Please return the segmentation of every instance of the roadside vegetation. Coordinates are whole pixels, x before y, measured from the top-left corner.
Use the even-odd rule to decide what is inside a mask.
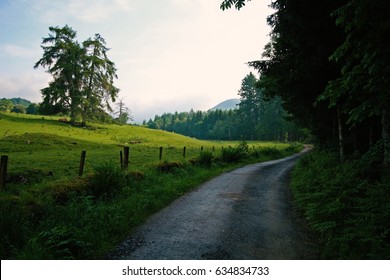
[[[0,250],[2,259],[101,259],[150,215],[169,204],[173,200],[210,178],[244,164],[283,157],[301,150],[303,145],[271,142],[256,142],[236,141],[229,142],[203,141],[168,132],[127,125],[122,126],[116,125],[92,124],[85,127],[76,127],[58,121],[58,117],[33,116],[12,114],[0,114],[0,154],[9,156],[6,190],[0,192]],[[119,153],[125,145],[130,147],[129,169],[120,168]],[[81,150],[86,150],[86,164],[83,176],[77,176]],[[159,158],[159,147],[164,147],[161,161]],[[186,147],[185,159],[183,155],[183,147]]]
[[[291,184],[295,202],[299,210],[313,230],[317,238],[322,259],[390,259],[390,174],[381,164],[381,156],[380,147],[376,147],[361,157],[353,155],[341,162],[336,152],[318,149],[302,158],[293,172]]]

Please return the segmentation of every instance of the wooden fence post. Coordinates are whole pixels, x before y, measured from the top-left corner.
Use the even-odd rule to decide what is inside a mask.
[[[124,154],[123,169],[127,170],[128,169],[129,157],[129,147],[124,147]]]
[[[159,150],[159,160],[161,161],[162,160],[163,148],[164,147],[160,147]]]
[[[8,157],[7,155],[3,155],[1,156],[0,171],[0,190],[3,189],[5,190],[6,183],[7,171]]]
[[[183,150],[183,158],[187,157],[186,156],[186,147],[184,147]]]
[[[82,151],[81,154],[80,160],[79,171],[79,176],[82,176],[83,175],[84,165],[85,165],[86,151]]]

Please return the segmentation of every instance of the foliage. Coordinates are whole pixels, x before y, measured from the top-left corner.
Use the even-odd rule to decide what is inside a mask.
[[[23,212],[21,207],[20,198],[16,196],[2,196],[0,199],[0,242],[0,258],[4,260],[17,253],[20,247],[24,246],[27,241],[30,231],[27,229],[28,227],[25,222],[26,218]]]
[[[174,114],[166,113],[160,116],[156,115],[154,120],[150,120],[147,124],[148,128],[161,129],[171,131],[192,137],[203,139],[228,140],[238,140],[242,138],[254,140],[271,141],[303,141],[309,135],[286,119],[288,116],[282,107],[280,98],[266,98],[261,90],[257,88],[257,79],[251,72],[243,79],[239,94],[242,98],[238,109],[232,110],[211,110],[207,112],[197,111],[184,112],[180,113],[176,112]]]
[[[139,181],[143,180],[145,177],[145,176],[144,172],[143,172],[139,170],[132,170],[134,171],[130,171],[129,174],[130,179],[134,180]]]
[[[326,151],[318,151],[302,158],[292,174],[292,188],[297,205],[320,240],[322,257],[328,259],[388,259],[390,250],[390,214],[389,210],[390,188],[389,181],[380,179],[372,174],[380,171],[373,153],[365,155],[363,161],[359,159],[350,159],[344,162],[339,161],[337,155]]]
[[[284,107],[297,123],[308,128],[322,146],[338,146],[341,158],[346,154],[357,152],[364,153],[379,140],[384,140],[383,160],[384,164],[390,165],[390,114],[388,110],[390,105],[389,92],[390,85],[388,80],[382,78],[389,75],[390,67],[387,43],[390,20],[386,13],[389,9],[388,1],[355,0],[351,1],[343,0],[319,1],[298,1],[278,0],[271,3],[276,12],[268,17],[268,24],[272,27],[271,41],[264,49],[263,60],[255,61],[248,63],[262,73],[259,85],[267,96],[281,96]],[[228,0],[221,4],[221,9],[228,9],[234,5],[239,10],[247,1]]]
[[[163,173],[174,173],[179,169],[183,167],[183,165],[181,162],[177,161],[173,161],[167,162],[169,161],[165,161],[160,163],[157,165],[157,170]]]
[[[234,4],[235,8],[239,10],[240,9],[245,5],[246,0],[229,0],[225,0],[221,3],[220,8],[223,10],[230,9]],[[247,0],[247,1],[251,1],[249,0]]]
[[[3,98],[1,99],[0,100],[0,112],[12,112],[26,114],[24,113],[30,114],[34,114],[34,112],[32,112],[32,108],[34,108],[34,104],[36,107],[36,105],[25,99],[19,98],[13,98],[9,99]]]
[[[389,76],[390,67],[388,43],[390,21],[387,13],[390,7],[388,1],[353,0],[303,1],[276,0],[270,5],[275,9],[275,13],[268,17],[268,24],[272,27],[271,41],[265,48],[262,60],[250,62],[249,65],[259,70],[261,76],[259,84],[266,96],[280,96],[284,107],[293,117],[294,121],[308,128],[315,137],[320,148],[330,150],[315,153],[301,160],[293,176],[293,186],[295,198],[312,227],[318,233],[322,246],[322,253],[324,258],[360,259],[388,259],[390,250],[389,243],[389,191],[388,170],[390,163],[390,117],[389,80],[382,78]],[[248,1],[227,0],[222,2],[221,9],[231,8],[234,4],[238,10]],[[335,148],[339,149],[339,158],[333,152]]]
[[[69,228],[65,226],[58,226],[49,230],[40,232],[37,237],[31,240],[29,246],[35,247],[39,247],[44,249],[42,253],[44,258],[49,259],[76,259],[83,255],[82,254],[84,250],[88,249],[89,244],[83,241],[77,239],[76,233],[78,229],[74,228]]]
[[[229,163],[236,162],[238,162],[243,159],[247,156],[247,154],[245,150],[238,146],[234,147],[230,146],[226,148],[223,147],[221,151],[221,157],[222,161]]]
[[[117,193],[119,193],[127,183],[127,177],[125,172],[120,168],[119,164],[115,163],[112,161],[108,161],[106,162],[100,163],[93,166],[93,170],[94,170],[92,178],[90,180],[90,185],[93,196],[100,198],[104,197],[106,198],[110,198]]]
[[[200,166],[211,167],[212,164],[215,157],[213,153],[209,151],[201,151],[198,158],[197,162]]]
[[[0,100],[0,111],[5,112],[11,112],[12,108],[13,110],[14,105],[11,100],[5,99],[4,98]]]
[[[50,82],[48,87],[42,89],[43,101],[41,105],[44,112],[49,113],[70,112],[71,123],[75,123],[77,117],[81,116],[83,124],[94,115],[98,109],[106,108],[110,111],[109,100],[115,101],[119,90],[113,84],[113,80],[117,78],[115,64],[107,58],[107,53],[108,49],[105,45],[106,41],[97,33],[93,39],[89,38],[80,44],[76,41],[76,31],[66,25],[62,28],[56,27],[49,27],[50,33],[48,37],[44,38],[42,42],[43,56],[39,61],[35,63],[34,68],[41,66],[48,69],[47,72],[53,76],[53,81]]]

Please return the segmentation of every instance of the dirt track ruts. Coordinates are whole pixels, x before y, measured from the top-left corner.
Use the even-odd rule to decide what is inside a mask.
[[[296,161],[304,153],[300,153],[293,156],[278,160],[250,165],[223,174],[203,184],[193,191],[181,197],[164,209],[152,216],[113,252],[109,254],[108,259],[179,259],[183,260],[220,259],[316,259],[315,248],[307,233],[304,223],[294,214],[290,191],[288,187],[289,174]]]

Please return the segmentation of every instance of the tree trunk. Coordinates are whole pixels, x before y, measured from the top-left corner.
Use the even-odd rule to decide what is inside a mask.
[[[338,104],[337,109],[337,115],[338,125],[339,143],[339,149],[340,159],[343,160],[345,155],[344,148],[344,138],[343,133],[344,129],[342,119],[340,106]]]
[[[382,112],[382,137],[384,144],[384,159],[383,161],[385,166],[389,167],[390,165],[390,115],[388,110],[387,109],[383,109]]]

